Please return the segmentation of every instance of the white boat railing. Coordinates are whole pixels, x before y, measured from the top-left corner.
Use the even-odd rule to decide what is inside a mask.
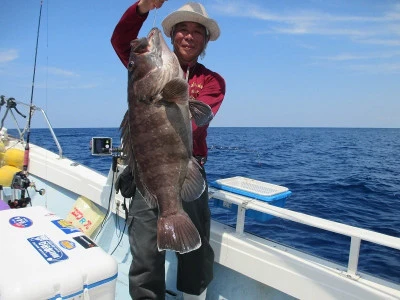
[[[35,106],[32,106],[32,110],[37,110],[41,112],[47,124],[52,136],[55,143],[58,149],[59,157],[60,158],[64,157],[63,156],[63,151],[59,142],[55,134],[51,124],[47,116],[47,115],[43,109]]]
[[[210,198],[218,199],[230,203],[238,205],[236,231],[239,235],[244,233],[245,215],[246,210],[250,209],[302,224],[347,236],[351,238],[347,271],[347,275],[353,278],[357,278],[357,272],[361,241],[366,241],[395,249],[400,250],[400,238],[395,237],[360,228],[355,227],[332,221],[312,216],[271,205],[265,202],[213,188],[209,188]]]
[[[55,134],[51,124],[45,112],[42,108],[32,105],[27,104],[22,102],[16,101],[12,98],[11,98],[6,101],[10,101],[12,99],[14,106],[13,108],[16,108],[16,104],[21,105],[27,107],[28,111],[32,116],[35,111],[39,111],[41,112],[48,127],[55,143],[58,149],[59,158],[63,158],[63,152],[60,144]],[[23,131],[20,130],[20,127],[18,122],[13,112],[9,107],[3,118],[3,119],[7,116],[7,112],[9,111],[16,125],[16,128],[19,134],[19,139],[23,141],[25,133],[29,130],[28,126],[28,122]],[[4,101],[4,97],[3,95],[3,99]]]

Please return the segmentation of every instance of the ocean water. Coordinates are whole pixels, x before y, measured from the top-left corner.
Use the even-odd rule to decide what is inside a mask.
[[[285,207],[295,211],[330,220],[371,230],[400,238],[400,129],[299,128],[217,128],[211,127],[208,135],[209,157],[206,166],[209,181],[236,176],[243,176],[288,187],[293,193],[287,200]],[[349,238],[278,218],[274,218],[268,222],[262,223],[247,218],[245,230],[305,252],[316,255],[343,265],[347,265],[350,242]],[[114,146],[119,146],[119,132],[117,128],[82,128],[78,129],[54,129],[63,150],[63,155],[107,175],[111,162],[111,157],[91,156],[89,148],[91,137],[113,137]],[[362,241],[359,262],[359,270],[396,282],[400,284],[400,251]],[[31,142],[58,151],[48,129],[31,129]],[[221,222],[234,226],[236,217],[229,211],[216,206],[210,201],[213,218]]]

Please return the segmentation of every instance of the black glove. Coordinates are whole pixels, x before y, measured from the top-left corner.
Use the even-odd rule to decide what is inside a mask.
[[[136,186],[133,173],[130,167],[126,165],[126,167],[123,171],[118,177],[115,184],[115,188],[117,193],[120,191],[122,196],[125,198],[131,198],[135,195],[136,187]]]

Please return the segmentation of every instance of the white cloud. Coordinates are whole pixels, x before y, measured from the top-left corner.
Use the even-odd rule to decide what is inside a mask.
[[[320,57],[315,57],[316,59],[334,61],[342,61],[361,60],[365,60],[378,59],[378,60],[395,58],[400,57],[400,51],[394,51],[392,52],[382,52],[376,53],[362,54],[358,54],[344,53],[332,56]]]
[[[48,67],[47,70],[49,73],[50,74],[63,76],[68,77],[79,77],[79,74],[75,73],[75,72],[58,68],[54,67]]]
[[[380,64],[364,64],[348,66],[348,68],[354,71],[373,74],[380,74],[378,73],[385,74],[399,74],[400,72],[400,63],[391,64],[387,63],[384,63]]]
[[[81,82],[81,83],[66,81],[53,81],[55,80],[45,83],[39,83],[35,85],[37,88],[50,89],[54,89],[65,90],[63,89],[70,90],[80,90],[93,89],[99,87],[100,84],[96,83],[85,83]]]
[[[400,46],[400,39],[363,39],[365,40],[360,40],[360,42],[368,44],[371,44],[385,46]]]
[[[395,5],[375,4],[358,8],[353,3],[343,1],[342,5],[328,5],[324,4],[320,11],[313,6],[305,7],[307,1],[301,2],[304,4],[292,7],[282,4],[269,6],[260,1],[255,6],[255,0],[249,1],[235,0],[228,3],[224,1],[216,1],[212,7],[215,11],[229,17],[253,19],[257,29],[252,28],[252,35],[278,35],[297,36],[292,41],[299,43],[299,47],[304,47],[304,42],[309,45],[308,49],[314,53],[313,59],[316,64],[321,65],[322,61],[335,63],[322,65],[335,66],[349,69],[359,72],[399,74],[399,65],[400,51],[395,50],[400,47],[400,4]],[[297,37],[309,36],[316,39],[303,39]],[[335,11],[329,11],[325,8],[333,7]],[[314,54],[320,51],[320,56]],[[348,65],[351,61],[354,65]],[[328,38],[323,40],[317,38]]]
[[[15,49],[8,49],[4,50],[0,50],[0,63],[2,63],[12,61],[18,58],[18,51]]]
[[[269,34],[274,33],[299,35],[299,34],[335,36],[348,36],[354,38],[381,36],[387,36],[389,41],[397,39],[400,34],[400,26],[398,23],[400,20],[400,5],[387,7],[387,10],[376,16],[365,15],[339,14],[326,13],[312,9],[306,10],[279,11],[279,12],[267,10],[262,6],[252,4],[248,2],[235,1],[228,4],[221,2],[213,5],[213,9],[221,13],[232,17],[249,18],[268,22],[268,29],[261,30],[257,33],[263,32]]]
[[[333,61],[344,61],[359,60],[363,60],[371,58],[370,56],[360,55],[358,55],[346,53],[344,54],[339,54],[334,56],[326,57],[316,57],[317,59]]]

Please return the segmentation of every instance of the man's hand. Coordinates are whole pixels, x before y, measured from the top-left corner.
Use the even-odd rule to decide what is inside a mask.
[[[164,3],[164,2],[168,0],[140,0],[138,4],[138,10],[139,14],[143,15],[147,13],[151,10],[157,8],[157,9],[161,7]]]

